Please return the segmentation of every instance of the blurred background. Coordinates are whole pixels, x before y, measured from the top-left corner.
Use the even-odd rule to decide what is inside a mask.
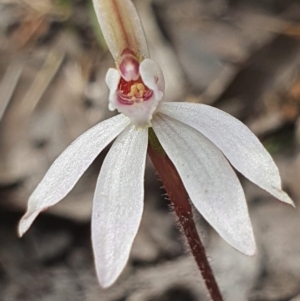
[[[69,143],[90,127],[114,114],[107,109],[108,90],[104,81],[106,72],[114,63],[106,47],[92,8],[90,0],[0,0],[0,301],[189,301],[208,300],[200,275],[177,226],[167,200],[162,197],[163,191],[151,164],[147,164],[145,210],[141,226],[133,247],[128,265],[117,283],[108,290],[103,290],[98,286],[93,265],[90,237],[90,214],[95,183],[103,159],[107,150],[100,155],[75,188],[61,203],[40,215],[23,239],[18,239],[16,230],[18,221],[25,210],[28,197],[54,160]],[[248,125],[261,140],[279,166],[284,188],[299,205],[300,197],[300,1],[291,0],[138,0],[135,2],[145,29],[152,57],[161,65],[166,78],[166,101],[184,101],[210,104],[228,112]],[[300,301],[300,211],[280,203],[271,196],[240,177],[245,190],[259,251],[255,257],[245,257],[228,246],[197,214],[197,223],[225,299],[233,301]]]

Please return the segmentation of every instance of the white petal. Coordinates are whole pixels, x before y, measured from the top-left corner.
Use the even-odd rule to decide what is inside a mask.
[[[121,77],[119,72],[117,69],[111,68],[110,68],[107,73],[106,76],[106,83],[110,91],[109,92],[109,106],[108,106],[110,111],[114,111],[118,107],[116,106],[117,102],[117,90],[119,82]]]
[[[157,100],[161,100],[163,98],[165,90],[165,82],[163,74],[161,69],[158,64],[154,61],[150,59],[145,59],[141,62],[140,67],[140,73],[142,80],[147,87],[153,91]]]
[[[133,51],[138,57],[144,58],[149,57],[149,53],[142,25],[136,10],[131,0],[93,0],[95,10],[103,35],[110,50],[115,60],[117,61],[123,51],[126,49]]]
[[[161,106],[159,111],[182,122],[196,129],[212,141],[225,155],[233,166],[246,177],[254,183],[264,189],[283,202],[293,205],[293,201],[289,197],[282,189],[279,172],[272,158],[257,138],[243,123],[226,113],[213,107],[201,104],[183,103],[168,103]]]
[[[100,284],[104,287],[108,287],[115,281],[122,271],[127,262],[132,244],[137,232],[141,219],[143,210],[144,188],[144,180],[145,162],[147,149],[148,131],[145,129],[138,129],[134,126],[129,126],[117,139],[114,143],[104,161],[97,183],[97,187],[95,192],[92,219],[92,240],[97,274]]]
[[[98,155],[130,122],[128,118],[123,115],[119,115],[102,122],[87,131],[80,136],[56,159],[42,180],[29,198],[27,211],[20,221],[19,228],[19,235],[22,236],[28,229],[38,214],[49,207],[54,205],[64,198],[75,185],[79,179],[86,170]]]
[[[203,216],[227,242],[240,251],[248,255],[253,255],[255,252],[255,244],[254,237],[243,190],[234,172],[222,153],[217,149],[215,145],[200,133],[188,126],[164,115],[158,113],[154,118],[153,123],[153,128],[162,146],[175,166],[192,201],[196,208]]]
[[[117,90],[118,85],[121,77],[119,72],[118,70],[113,68],[109,68],[106,75],[106,83],[111,92],[116,92]]]

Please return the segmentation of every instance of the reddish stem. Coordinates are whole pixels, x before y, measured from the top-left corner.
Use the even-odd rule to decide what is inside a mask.
[[[189,202],[189,197],[179,176],[175,167],[167,155],[153,148],[149,142],[148,153],[164,185],[166,191],[173,205],[183,231],[188,241],[192,253],[204,280],[207,288],[213,301],[223,301],[223,299],[209,263],[206,254],[205,250],[197,231],[194,221],[191,206]]]

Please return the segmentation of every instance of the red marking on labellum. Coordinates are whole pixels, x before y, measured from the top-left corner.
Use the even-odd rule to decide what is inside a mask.
[[[137,80],[135,80],[127,81],[121,77],[118,87],[118,91],[117,93],[119,102],[126,105],[131,105],[135,103],[138,103],[146,101],[150,99],[153,95],[153,91],[151,90],[146,86],[144,84],[140,76]]]

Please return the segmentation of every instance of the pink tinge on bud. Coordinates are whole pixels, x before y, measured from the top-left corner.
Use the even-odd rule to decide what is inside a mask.
[[[130,51],[129,50],[125,50],[121,56],[119,66],[119,70],[122,77],[125,81],[136,81],[140,77],[139,72],[139,62],[135,55]]]

